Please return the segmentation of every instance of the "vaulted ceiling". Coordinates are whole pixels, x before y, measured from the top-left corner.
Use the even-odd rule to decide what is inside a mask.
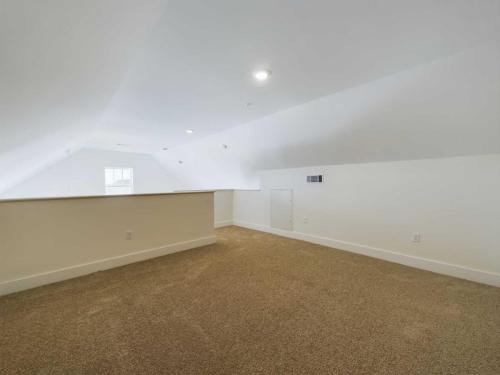
[[[4,189],[61,157],[70,149],[80,147],[93,133],[100,117],[112,98],[140,47],[164,10],[165,1],[107,0],[86,0],[82,1],[66,0],[0,0],[0,171],[0,190]]]
[[[341,1],[257,0],[253,1],[223,0],[84,0],[0,0],[0,168],[7,172],[0,176],[0,191],[82,146],[150,153],[169,163],[183,153],[197,153],[196,142],[298,105],[466,51],[500,40],[500,0],[427,0]],[[430,147],[429,152],[417,153],[420,143],[401,145],[410,149],[407,155],[386,144],[392,128],[398,135],[396,122],[384,130],[385,137],[374,138],[370,126],[343,130],[343,138],[329,133],[328,141],[312,141],[307,133],[308,119],[303,118],[296,131],[294,148],[284,164],[260,153],[260,161],[248,152],[238,163],[250,163],[255,167],[267,166],[288,167],[313,163],[388,160],[414,156],[422,157],[448,154]],[[259,137],[268,141],[267,153],[280,152],[280,135],[259,127]],[[351,153],[360,138],[377,142],[377,156]],[[267,84],[257,84],[252,78],[252,71],[258,68],[270,69],[273,75]],[[297,160],[292,157],[307,149],[307,154],[324,153],[333,145],[337,148],[346,149],[322,158],[310,156]],[[438,132],[436,143],[446,143],[446,132]],[[496,112],[483,121],[491,128]],[[171,157],[160,154],[163,148],[173,151]],[[352,111],[356,112],[357,102],[352,101]],[[191,136],[184,132],[189,128],[195,131]],[[484,139],[492,136],[485,130]]]
[[[336,1],[326,0],[261,0],[251,1],[217,0],[171,0],[143,46],[140,57],[135,61],[109,106],[94,141],[94,145],[109,148],[118,143],[128,145],[128,149],[148,152],[181,144],[329,94],[395,73],[474,46],[500,33],[500,2],[485,0],[474,2],[467,0],[436,1],[432,0],[385,0],[381,1],[363,0]],[[266,68],[272,70],[272,79],[263,86],[253,80],[252,71],[258,68]],[[195,133],[187,138],[184,129],[194,129]]]
[[[186,143],[167,151],[158,151],[155,155],[188,188],[259,188],[258,171],[265,169],[277,169],[312,166],[453,157],[496,153],[500,154],[500,43],[489,43],[484,45],[425,64],[305,103],[221,132]]]

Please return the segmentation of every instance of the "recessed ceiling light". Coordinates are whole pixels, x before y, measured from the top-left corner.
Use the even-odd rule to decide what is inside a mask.
[[[271,73],[271,71],[267,70],[258,70],[253,73],[254,77],[257,81],[265,81],[270,77]]]
[[[188,134],[192,134],[194,132],[193,129],[186,129],[185,133],[186,132]]]

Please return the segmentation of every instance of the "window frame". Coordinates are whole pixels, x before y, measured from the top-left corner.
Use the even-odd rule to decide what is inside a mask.
[[[134,194],[134,167],[104,167],[104,189],[105,195],[127,195]],[[123,176],[123,172],[126,170],[130,171],[130,176],[129,183],[125,184],[126,183],[116,183],[116,181],[114,183],[110,184],[107,183],[107,178],[106,178],[108,169],[114,174],[116,170],[121,170],[122,178]],[[110,193],[107,188],[129,188],[131,192],[123,193]]]

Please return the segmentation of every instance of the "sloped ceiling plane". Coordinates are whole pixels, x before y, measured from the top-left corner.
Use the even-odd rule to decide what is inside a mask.
[[[498,84],[488,83],[500,79],[500,0],[387,1],[210,0],[84,0],[0,0],[0,193],[81,147],[90,147],[153,154],[175,173],[195,174],[194,166],[179,172],[173,164],[180,156],[212,166],[206,171],[230,171],[220,175],[239,186],[247,184],[241,170],[271,167],[281,168],[298,166],[445,156],[480,152],[500,152],[500,116],[494,102],[500,98]],[[417,106],[436,95],[441,99],[456,91],[447,109],[425,114]],[[264,86],[252,80],[252,71],[259,68],[272,69],[272,79]],[[443,77],[447,89],[440,93],[432,92],[431,76]],[[227,160],[216,146],[229,141],[235,156]],[[478,118],[470,119],[459,108],[470,103],[471,97]],[[475,71],[477,76],[456,81],[453,71]],[[443,124],[442,118],[455,115],[456,129]],[[478,93],[473,91],[477,82],[483,82],[489,91]],[[404,141],[397,146],[389,141],[397,134]],[[428,142],[428,127],[432,126],[434,140]],[[185,129],[197,129],[193,135],[186,136]],[[405,73],[397,83],[390,78]],[[409,94],[407,84],[416,88]]]

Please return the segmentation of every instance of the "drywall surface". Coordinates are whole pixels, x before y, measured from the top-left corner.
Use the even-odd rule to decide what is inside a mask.
[[[257,174],[259,170],[303,167],[307,166],[409,160],[500,153],[500,43],[491,43],[392,75],[300,105],[222,132],[181,145],[155,155],[188,188],[204,189],[223,188],[259,188]],[[278,71],[272,79],[279,80]]]
[[[379,256],[380,252],[370,250],[388,251],[403,255],[496,274],[500,283],[500,239],[498,235],[500,226],[500,154],[477,156],[394,162],[369,163],[261,171],[261,191],[234,191],[234,222],[265,230],[270,228],[270,190],[274,188],[293,188],[293,232],[305,235],[304,239],[322,239],[323,243],[348,250],[368,249],[368,255]],[[312,174],[324,174],[324,183],[306,183],[306,176]],[[414,233],[420,234],[420,242],[413,242]]]
[[[219,190],[214,192],[214,223],[215,227],[221,227],[231,225],[233,220],[233,190]]]
[[[0,192],[4,191],[65,156],[66,150],[81,147],[94,131],[104,110],[120,86],[135,58],[139,54],[150,31],[167,6],[168,0],[137,1],[133,0],[89,0],[78,2],[57,1],[0,1],[0,49],[2,53],[0,72],[0,179]]]
[[[95,271],[215,242],[213,219],[213,192],[194,193],[78,198],[49,199],[0,202],[0,294],[7,293]]]
[[[105,191],[104,184],[104,169],[108,167],[115,168],[133,168],[134,180],[134,193],[170,192],[178,188],[178,182],[163,167],[159,162],[149,155],[136,153],[108,151],[93,149],[84,149],[75,153],[46,169],[39,172],[30,178],[13,187],[0,195],[1,198],[35,197],[60,196],[103,195]]]

